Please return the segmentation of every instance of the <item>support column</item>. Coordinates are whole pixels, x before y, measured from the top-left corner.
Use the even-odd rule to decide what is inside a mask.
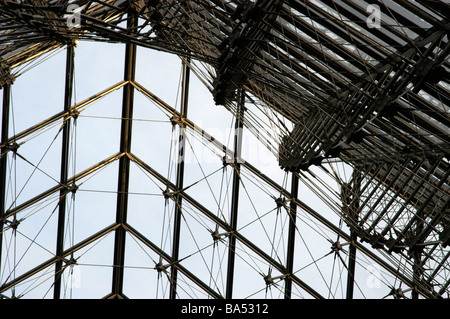
[[[411,299],[419,299],[419,293],[420,289],[423,284],[422,280],[424,271],[423,266],[423,261],[422,263],[424,244],[423,246],[423,241],[418,238],[422,232],[424,228],[424,217],[420,217],[416,223],[416,227],[414,231],[415,235],[415,240],[416,244],[411,248],[411,255],[413,262],[413,287],[411,295]]]
[[[420,249],[417,249],[417,251],[414,251],[412,255],[414,263],[413,266],[413,282],[414,286],[412,290],[411,297],[413,299],[419,299],[419,289],[416,287],[420,286],[422,279],[423,274],[422,257],[422,253]]]
[[[115,238],[113,264],[112,298],[121,298],[123,295],[123,282],[124,270],[125,248],[126,231],[123,226],[127,220],[128,196],[129,183],[130,163],[130,158],[127,155],[120,157],[119,164],[116,223],[120,225],[115,232]],[[136,52],[136,44],[126,43],[124,80],[128,81],[123,90],[122,116],[120,148],[121,153],[129,154],[131,150],[132,124],[134,95],[134,89],[131,82],[135,80]],[[137,25],[137,17],[135,13],[128,13],[127,28],[131,34]]]
[[[3,239],[3,229],[6,207],[6,194],[7,172],[7,163],[8,141],[9,128],[10,106],[10,84],[5,84],[3,87],[2,116],[1,139],[1,145],[3,145],[1,149],[0,162],[0,261],[2,257]],[[2,273],[1,264],[0,262],[0,273]]]
[[[69,149],[71,117],[68,115],[64,120],[62,135],[61,167],[60,176],[60,183],[66,188],[62,188],[60,192],[59,205],[56,248],[56,256],[58,259],[55,265],[54,299],[59,299],[61,290],[61,280],[63,268],[64,235],[66,208],[66,196],[68,192],[67,186],[68,174]],[[64,112],[68,114],[71,107],[73,83],[74,57],[74,48],[72,43],[67,46],[65,83]]]
[[[293,272],[293,266],[295,253],[294,252],[295,241],[296,227],[297,205],[295,201],[298,195],[298,189],[299,179],[297,174],[294,172],[292,173],[291,190],[291,194],[289,227],[288,237],[287,260],[286,265],[287,275],[285,279],[285,299],[290,299],[292,291],[292,281],[291,276]]]
[[[186,63],[183,59],[182,91],[181,110],[180,114],[179,133],[178,156],[177,165],[176,188],[178,190],[183,190],[184,173],[185,143],[185,126],[182,121],[187,117],[189,91],[190,73],[190,68],[188,64],[190,61],[189,59]],[[177,262],[179,259],[179,253],[180,237],[182,214],[182,196],[177,192],[175,201],[176,203],[174,221],[174,228],[173,239],[172,256],[171,279],[171,285],[170,298],[175,300],[177,292],[177,277],[178,273],[177,266]]]
[[[235,126],[234,147],[234,160],[233,158],[234,166],[231,206],[230,230],[229,243],[227,276],[226,291],[226,298],[231,300],[233,291],[234,272],[235,264],[235,254],[236,238],[234,233],[237,229],[238,205],[239,197],[240,175],[240,163],[242,139],[243,122],[245,105],[245,96],[244,89],[239,89],[239,90],[237,110]]]
[[[357,240],[357,234],[354,228],[350,228],[350,233],[349,256],[348,266],[347,289],[346,295],[346,299],[353,299],[354,286],[355,278],[356,254],[356,248],[355,243]],[[358,220],[360,206],[361,184],[361,177],[360,172],[355,169],[353,173],[352,178],[353,185],[351,185],[352,192],[349,194],[348,203],[350,205],[348,208],[350,216],[349,216],[356,224]]]
[[[349,247],[349,263],[348,267],[347,288],[346,299],[353,299],[354,286],[355,276],[356,254],[356,247],[354,243],[357,239],[357,235],[355,231],[351,229],[350,234],[351,241]]]

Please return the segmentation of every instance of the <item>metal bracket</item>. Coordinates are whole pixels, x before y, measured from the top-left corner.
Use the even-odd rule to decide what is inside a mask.
[[[229,236],[231,232],[219,233],[216,228],[216,230],[213,232],[211,232],[211,236],[213,237],[214,242],[216,242],[220,240],[224,237],[228,237]]]
[[[18,143],[14,142],[13,143],[7,144],[5,147],[5,149],[8,151],[12,151],[15,155],[17,152],[17,151],[20,146]]]

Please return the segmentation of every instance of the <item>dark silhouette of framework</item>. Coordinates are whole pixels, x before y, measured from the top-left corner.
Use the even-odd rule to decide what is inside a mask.
[[[111,291],[105,298],[125,298],[126,236],[131,235],[159,257],[153,269],[169,278],[168,298],[180,297],[180,276],[211,298],[233,298],[238,287],[247,283],[235,281],[235,260],[241,245],[269,266],[270,272],[261,275],[267,288],[279,286],[283,298],[292,298],[298,290],[312,298],[326,298],[324,291],[308,278],[302,277],[296,265],[301,229],[298,224],[301,212],[339,239],[330,243],[331,251],[344,265],[346,282],[343,297],[353,299],[358,282],[358,260],[363,256],[393,279],[386,294],[395,298],[447,298],[449,293],[450,193],[450,148],[449,7],[447,1],[310,1],[288,0],[187,1],[129,0],[86,1],[38,0],[23,1],[1,0],[0,5],[0,84],[3,94],[0,175],[1,274],[6,272],[6,234],[21,228],[20,213],[58,193],[56,246],[53,257],[22,272],[1,276],[0,293],[3,298],[15,297],[13,288],[49,268],[54,269],[50,286],[55,298],[62,298],[63,272],[78,263],[74,254],[109,234],[114,234]],[[18,68],[60,48],[67,48],[63,110],[47,119],[11,136],[10,90],[19,74]],[[120,88],[123,92],[119,152],[72,177],[69,168],[71,126],[87,105]],[[20,147],[27,137],[61,121],[60,179],[56,185],[19,204],[7,201],[8,183],[12,180],[7,165],[20,156]],[[116,216],[115,223],[68,247],[64,236],[70,196],[77,192],[81,181],[117,160],[118,166]],[[176,179],[172,181],[135,155],[131,149],[134,99],[136,92],[142,94],[170,115],[172,126],[178,130]],[[223,156],[223,169],[231,167],[230,209],[225,218],[214,213],[186,190],[184,157],[187,147],[186,131],[193,132]],[[283,234],[284,261],[240,231],[242,170],[278,192],[273,208],[287,216],[287,230]],[[128,222],[131,164],[135,164],[165,187],[163,200],[174,202],[171,249],[160,247]],[[73,102],[74,59],[77,41],[125,43],[124,80],[80,103]],[[211,230],[213,243],[222,243],[227,251],[223,288],[205,281],[180,252],[187,204],[217,227]],[[181,108],[178,112],[135,80],[138,47],[174,54],[182,59]],[[232,148],[222,144],[190,120],[188,114],[190,76],[193,71],[204,80],[216,104],[225,107],[235,118],[235,134]],[[290,175],[291,188],[283,187],[241,157],[242,131],[255,133],[260,142],[277,156],[280,167]],[[301,180],[311,180],[319,196],[335,207],[340,222],[335,222],[303,201],[298,189]],[[336,198],[327,197],[327,186],[321,187],[315,169],[320,169],[334,177],[339,185]],[[341,179],[325,167],[339,161],[352,168],[351,178]],[[267,117],[262,120],[254,116],[251,107],[266,111]],[[199,65],[207,65],[206,71],[198,72]]]

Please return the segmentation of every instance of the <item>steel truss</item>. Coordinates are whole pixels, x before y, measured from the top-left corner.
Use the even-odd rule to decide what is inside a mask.
[[[0,171],[1,278],[0,293],[3,298],[16,298],[15,288],[53,269],[49,287],[55,299],[63,297],[64,276],[80,262],[81,252],[111,234],[115,237],[112,258],[111,289],[103,298],[128,298],[125,290],[129,237],[133,238],[154,255],[152,269],[169,283],[167,298],[185,296],[187,280],[207,298],[233,298],[244,283],[236,280],[236,258],[258,259],[267,269],[258,273],[267,291],[280,288],[282,298],[325,298],[336,295],[329,282],[325,289],[312,280],[301,275],[300,249],[304,246],[305,219],[331,235],[326,242],[330,251],[312,262],[319,269],[318,261],[330,255],[340,262],[345,272],[344,298],[353,298],[362,290],[360,277],[363,260],[370,260],[382,277],[391,278],[385,295],[397,298],[448,298],[450,280],[449,273],[450,128],[449,113],[449,9],[445,1],[379,1],[374,8],[370,3],[346,1],[184,1],[47,1],[35,0],[26,2],[0,1],[0,86],[3,92]],[[21,67],[61,48],[67,51],[63,107],[62,111],[11,136],[11,91],[17,78],[27,75]],[[70,152],[74,126],[87,107],[119,90],[123,92],[119,149],[116,153],[88,168],[70,175]],[[28,161],[20,150],[34,135],[62,123],[59,179],[55,185],[19,203],[8,198],[14,174],[7,169],[19,159]],[[114,163],[118,165],[115,222],[76,242],[68,243],[66,238],[69,210],[83,182]],[[143,96],[167,115],[176,135],[176,176],[173,181],[132,151],[135,93]],[[73,102],[74,58],[78,41],[125,43],[124,79],[116,84],[78,103]],[[18,273],[7,269],[12,241],[7,241],[7,234],[17,235],[28,213],[55,196],[58,219],[54,250],[51,257],[38,264],[28,265]],[[191,195],[185,180],[187,172],[184,160],[194,135],[223,159],[221,170],[232,177],[229,214],[213,212],[198,194]],[[165,188],[160,193],[165,203],[173,203],[170,247],[164,247],[129,221],[132,164]],[[182,62],[180,112],[135,80],[138,47],[178,55]],[[246,176],[250,176],[270,190],[277,217],[287,225],[277,247],[270,250],[238,223],[246,217],[242,196],[247,191]],[[224,106],[234,117],[234,141],[232,146],[225,145],[190,120],[188,112],[191,73],[199,77],[208,88],[215,103]],[[207,278],[188,262],[189,257],[181,250],[191,209],[208,225],[213,248],[224,244],[226,271],[219,271],[225,283],[219,286],[212,274]],[[289,190],[243,158],[241,152],[243,132],[254,134],[260,142],[278,157],[279,164],[291,181]],[[305,184],[333,211],[332,216],[310,206],[301,196]],[[352,170],[350,179],[336,173],[336,161]],[[337,190],[326,184],[320,175],[333,179]],[[71,26],[66,22],[77,17],[82,25]]]

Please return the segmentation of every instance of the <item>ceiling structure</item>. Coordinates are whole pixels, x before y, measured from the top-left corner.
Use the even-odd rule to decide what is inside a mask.
[[[446,297],[449,290],[450,198],[450,124],[449,3],[445,1],[335,1],[269,0],[247,1],[160,1],[156,0],[62,1],[24,1],[2,0],[0,4],[0,86],[5,88],[21,75],[20,67],[49,52],[82,41],[125,43],[175,54],[186,60],[192,71],[201,70],[195,65],[204,65],[207,72],[198,72],[210,91],[216,104],[223,106],[239,118],[240,111],[238,100],[242,89],[250,101],[268,115],[264,122],[250,116],[243,116],[241,124],[257,135],[259,139],[278,159],[281,169],[300,175],[330,160],[340,159],[353,168],[352,179],[342,187],[342,218],[349,227],[351,235],[374,248],[409,259],[414,269],[413,285],[417,294],[426,297]],[[14,148],[3,139],[2,154]],[[80,19],[80,25],[69,27],[66,21]]]

